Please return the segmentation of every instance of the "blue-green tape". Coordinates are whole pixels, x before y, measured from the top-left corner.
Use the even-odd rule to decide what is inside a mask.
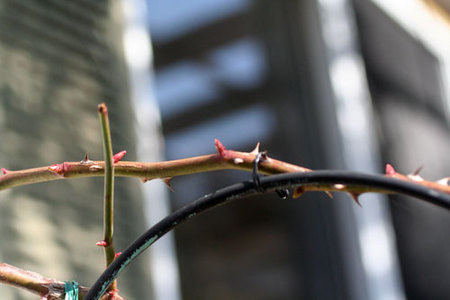
[[[68,281],[70,282],[65,282],[65,300],[78,300],[78,283],[74,281]]]

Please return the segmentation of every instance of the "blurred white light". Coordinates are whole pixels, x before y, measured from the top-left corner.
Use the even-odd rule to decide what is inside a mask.
[[[149,67],[152,59],[152,50],[150,46],[151,44],[148,31],[144,27],[140,26],[131,26],[125,29],[124,36],[124,42],[125,56],[128,63],[132,68],[139,70],[145,69]]]
[[[382,276],[388,274],[392,271],[393,265],[390,248],[391,242],[387,234],[386,233],[387,231],[385,227],[380,221],[366,226],[362,229],[360,234],[362,253],[362,260],[366,270],[371,276]]]

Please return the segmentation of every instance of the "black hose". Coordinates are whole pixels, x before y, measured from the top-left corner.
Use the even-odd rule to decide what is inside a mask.
[[[450,210],[450,195],[409,182],[385,176],[359,173],[346,171],[312,171],[300,173],[287,173],[263,177],[258,180],[260,182],[248,181],[239,183],[226,187],[192,202],[183,207],[166,217],[149,229],[137,239],[118,256],[102,274],[90,289],[84,300],[97,300],[105,293],[108,287],[118,276],[134,259],[165,234],[183,222],[209,209],[251,194],[258,194],[257,190],[272,191],[304,185],[316,185],[341,184],[353,187],[368,187],[411,196]]]

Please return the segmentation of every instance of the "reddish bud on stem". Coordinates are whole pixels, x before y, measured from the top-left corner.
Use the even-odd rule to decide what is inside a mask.
[[[228,152],[231,150],[227,150],[225,146],[217,139],[215,139],[215,147],[217,151],[222,158],[226,159],[231,158],[228,156]]]
[[[98,242],[97,241],[96,246],[104,247],[107,247],[108,245],[106,241],[103,240]]]
[[[114,163],[117,163],[118,162],[126,155],[127,151],[123,150],[125,151],[121,151],[114,155],[113,157]]]
[[[59,174],[63,173],[64,169],[63,164],[54,164],[50,166],[49,165],[48,170],[56,173]]]
[[[215,147],[218,153],[222,156],[224,151],[226,150],[225,146],[217,139],[214,140],[215,144]]]
[[[113,300],[118,299],[118,294],[119,290],[117,289],[113,289],[109,291],[105,294],[108,295],[109,298],[107,299]]]
[[[387,174],[385,175],[392,176],[396,174],[396,172],[394,168],[391,164],[386,164],[385,172]]]
[[[4,175],[6,175],[8,172],[9,171],[5,168],[2,168],[1,170]]]

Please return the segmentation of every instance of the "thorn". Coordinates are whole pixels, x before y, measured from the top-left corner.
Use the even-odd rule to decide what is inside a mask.
[[[293,199],[299,198],[304,192],[304,187],[300,186],[296,188],[295,189],[292,196]]]
[[[437,183],[443,185],[448,186],[450,182],[450,177],[445,177],[447,178],[443,178],[437,181]]]
[[[417,168],[412,174],[413,175],[419,175],[420,172],[423,168],[423,166],[421,166]]]
[[[84,165],[93,163],[93,161],[89,159],[89,154],[87,151],[82,161],[80,161],[80,164]]]
[[[415,181],[420,182],[425,180],[419,175],[419,174],[423,167],[424,166],[420,166],[419,168],[415,170],[412,174],[408,174],[407,177],[412,180]]]
[[[5,175],[9,172],[6,168],[2,168],[1,170],[4,175]]]
[[[391,164],[386,164],[385,171],[386,175],[389,176],[393,176],[397,173],[396,172],[394,168]]]
[[[331,199],[333,199],[334,198],[332,193],[328,191],[325,191],[326,195]]]
[[[173,177],[163,177],[165,178],[161,178],[161,179],[169,189],[173,192],[174,192],[174,190],[172,186],[171,185],[171,181]]]
[[[107,247],[108,245],[106,241],[104,240],[102,240],[98,242],[97,241],[96,246],[104,247]]]
[[[121,252],[117,252],[115,255],[114,259],[115,259],[121,255],[123,253]]]
[[[361,207],[362,207],[361,203],[359,201],[359,199],[358,199],[361,194],[359,193],[350,192],[348,193],[351,198],[353,199],[355,203]]]
[[[251,151],[250,154],[254,154],[255,155],[259,153],[260,152],[259,147],[260,149],[260,143],[259,141],[256,145],[256,148],[255,146],[254,150]]]
[[[125,150],[121,151],[117,153],[113,156],[114,163],[116,163],[120,161],[125,155],[127,152],[128,151]]]

